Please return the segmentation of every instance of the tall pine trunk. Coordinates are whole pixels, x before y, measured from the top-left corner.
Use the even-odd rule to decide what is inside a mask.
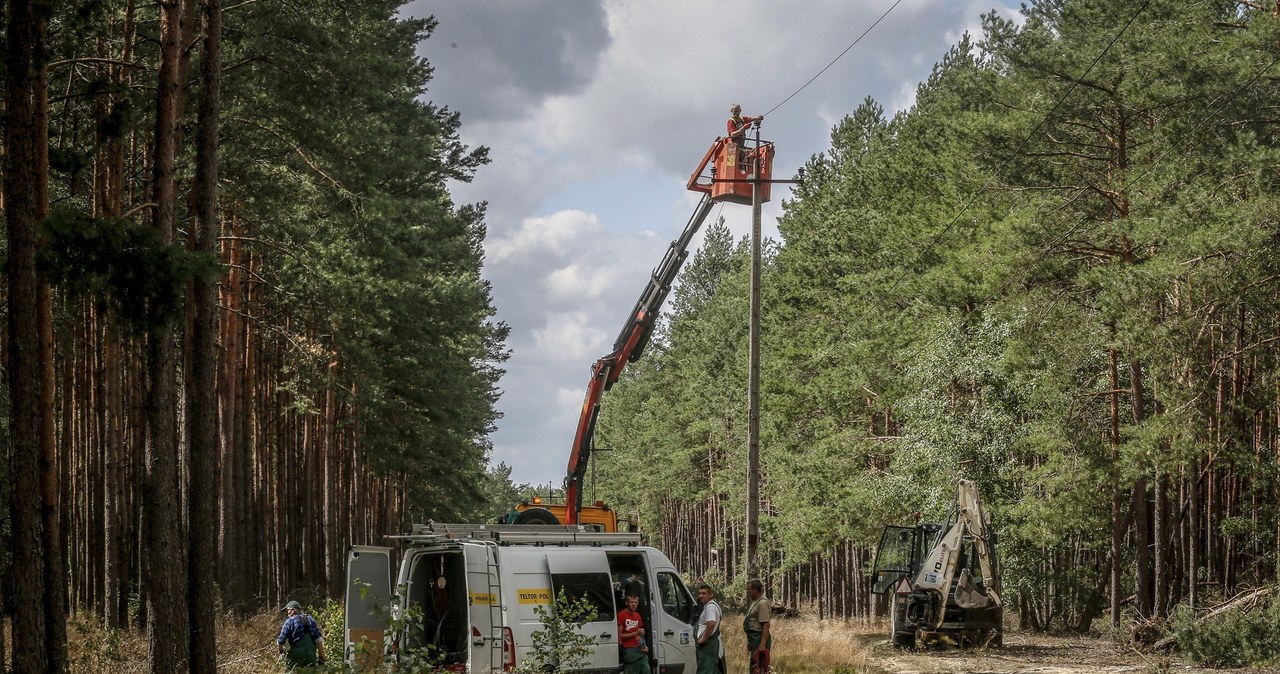
[[[137,479],[127,437],[131,419],[124,406],[128,396],[124,372],[126,355],[132,348],[111,326],[111,315],[104,311],[99,317],[103,353],[101,417],[99,424],[103,430],[102,449],[107,471],[104,515],[106,519],[104,613],[108,625],[121,629],[128,624],[129,597],[132,589],[134,562],[128,541],[133,540],[135,520],[131,516],[135,493],[131,488]],[[103,143],[102,197],[96,215],[119,218],[124,212],[125,196],[126,149],[123,134],[117,133],[99,140]],[[134,2],[126,2],[121,32],[120,63],[126,63],[131,59],[134,39],[135,11]],[[111,81],[122,91],[130,84],[129,68],[113,63],[109,69]],[[116,114],[126,101],[122,95],[114,93],[107,98],[111,114]]]
[[[1132,486],[1131,495],[1131,508],[1133,515],[1134,544],[1136,548],[1135,575],[1135,587],[1136,607],[1139,615],[1143,617],[1151,617],[1154,603],[1153,595],[1152,542],[1152,525],[1149,510],[1146,477],[1138,477]],[[1130,370],[1132,393],[1132,408],[1135,426],[1139,426],[1145,418],[1144,390],[1141,364],[1134,360],[1130,365]]]
[[[65,610],[67,605],[61,530],[60,467],[54,420],[55,396],[55,376],[52,292],[48,281],[42,278],[38,280],[39,360],[41,372],[39,409],[41,510],[44,556],[44,583],[46,667],[51,674],[59,674],[67,670]],[[42,222],[49,216],[48,91],[48,71],[44,53],[38,53],[34,69],[35,79],[33,90],[35,123],[36,222]],[[37,30],[43,36],[48,26],[43,15],[38,15]]]
[[[146,590],[149,619],[148,640],[151,671],[155,674],[167,674],[185,669],[186,648],[179,649],[177,644],[186,644],[187,616],[183,606],[187,579],[185,545],[181,530],[177,420],[175,327],[171,316],[153,316],[154,323],[148,335],[147,368],[150,379],[147,400],[147,431],[144,511]],[[177,199],[176,160],[180,112],[182,8],[177,0],[160,3],[160,59],[157,92],[153,182],[155,210],[154,223],[161,245],[171,245],[175,239]]]
[[[1118,353],[1113,347],[1109,352],[1110,409],[1111,485],[1111,529],[1110,552],[1111,559],[1110,572],[1110,627],[1118,630],[1122,597],[1121,584],[1123,577],[1123,567],[1121,560],[1125,530],[1123,526],[1123,499],[1119,484],[1120,477],[1119,462],[1119,400]]]
[[[1153,593],[1152,616],[1165,617],[1168,613],[1170,601],[1169,574],[1169,556],[1171,549],[1167,524],[1169,518],[1168,479],[1161,471],[1155,476],[1153,510]]]
[[[44,367],[40,360],[40,285],[36,264],[38,216],[46,207],[38,202],[43,191],[40,182],[37,136],[47,136],[47,130],[38,125],[43,116],[37,112],[37,72],[44,49],[44,23],[36,18],[43,13],[32,0],[9,0],[7,14],[5,100],[6,127],[5,210],[8,232],[8,262],[9,344],[7,364],[10,402],[10,506],[13,603],[12,643],[25,646],[13,649],[13,671],[17,674],[43,674],[48,671],[45,611],[57,609],[46,607],[40,468],[42,383]]]
[[[192,353],[190,375],[188,379],[189,442],[191,457],[191,477],[189,507],[190,552],[188,613],[190,622],[188,649],[192,674],[215,674],[217,664],[214,608],[217,567],[217,534],[218,458],[221,450],[216,387],[218,322],[217,279],[196,278],[193,282],[190,345]],[[220,90],[221,0],[202,0],[203,42],[196,147],[195,215],[194,250],[211,256],[217,253],[219,226],[217,191]]]

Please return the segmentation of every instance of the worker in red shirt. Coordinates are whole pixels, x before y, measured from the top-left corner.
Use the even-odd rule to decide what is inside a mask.
[[[626,600],[626,607],[617,613],[617,620],[621,650],[623,670],[626,674],[650,674],[650,670],[647,645],[644,638],[645,631],[643,625],[643,620],[638,611],[638,597],[634,595],[627,595]]]

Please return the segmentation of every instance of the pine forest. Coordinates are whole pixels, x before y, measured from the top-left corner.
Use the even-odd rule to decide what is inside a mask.
[[[90,613],[112,628],[146,630],[150,672],[216,672],[215,612],[247,613],[277,606],[298,589],[341,599],[346,550],[425,520],[489,522],[520,499],[524,478],[491,456],[509,337],[485,277],[486,203],[456,203],[449,190],[490,164],[489,148],[460,141],[463,118],[428,90],[436,70],[416,49],[437,29],[436,19],[403,17],[400,0],[6,0],[3,19],[3,337],[5,451],[0,456],[0,673],[68,672],[67,616]],[[808,156],[762,254],[760,572],[776,604],[829,619],[882,620],[884,599],[869,592],[867,573],[883,526],[944,514],[959,478],[975,482],[995,520],[1006,609],[1021,630],[1086,632],[1172,618],[1280,581],[1280,3],[1251,0],[1028,0],[1016,20],[993,10],[941,55],[909,106],[894,113],[870,97],[831,128],[829,147],[787,149]],[[747,491],[749,242],[715,222],[685,266],[648,351],[607,395],[597,426],[596,491],[620,512],[637,512],[641,531],[688,576],[743,594]]]

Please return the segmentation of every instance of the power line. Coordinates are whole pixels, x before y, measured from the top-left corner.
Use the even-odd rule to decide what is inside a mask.
[[[802,91],[810,84],[823,74],[855,46],[902,2],[902,0],[897,0],[884,13],[838,55],[794,92],[761,116],[767,116],[778,109]]]

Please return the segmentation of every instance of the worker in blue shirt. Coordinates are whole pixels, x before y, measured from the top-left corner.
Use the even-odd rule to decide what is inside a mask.
[[[286,656],[287,668],[292,670],[296,667],[311,667],[324,664],[323,637],[314,618],[302,612],[300,604],[296,601],[290,600],[281,611],[289,614],[282,626],[277,641],[279,654],[285,654],[286,643],[288,646],[288,651]]]

